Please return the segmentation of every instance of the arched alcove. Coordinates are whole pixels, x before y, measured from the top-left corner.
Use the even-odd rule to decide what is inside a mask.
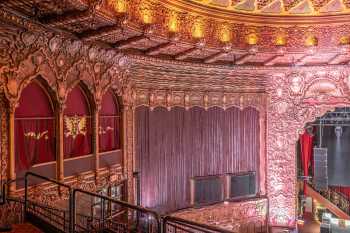
[[[36,78],[27,85],[22,91],[18,106],[15,112],[15,139],[16,171],[21,172],[29,169],[34,165],[48,162],[55,161],[55,144],[56,140],[55,131],[55,122],[54,105],[48,90],[45,86],[45,82],[41,78]]]
[[[120,110],[117,98],[113,93],[113,92],[109,90],[104,95],[102,99],[102,104],[101,109],[99,113],[99,152],[105,152],[120,149],[120,136],[121,132],[120,121]]]
[[[67,97],[65,110],[64,111],[64,155],[65,159],[70,158],[91,154],[92,150],[92,132],[91,127],[92,123],[91,114],[91,105],[88,97],[89,93],[82,83],[78,83],[69,93]]]

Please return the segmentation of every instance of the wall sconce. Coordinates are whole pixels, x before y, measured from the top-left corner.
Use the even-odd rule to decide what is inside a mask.
[[[230,42],[232,38],[232,34],[230,28],[228,27],[230,26],[225,24],[221,26],[219,30],[219,40],[224,43],[226,43]]]
[[[348,36],[342,36],[339,40],[340,50],[342,54],[345,54],[349,52],[350,46],[350,37]]]
[[[196,20],[195,21],[192,26],[192,37],[196,39],[200,39],[204,37],[204,24],[202,20],[198,19]]]
[[[149,25],[153,23],[153,13],[152,9],[148,6],[141,6],[140,9],[140,13],[141,19],[144,24]]]
[[[246,38],[246,42],[247,44],[252,46],[257,45],[258,41],[258,37],[255,33],[251,33],[247,35]]]
[[[126,0],[109,0],[109,3],[113,6],[114,10],[118,13],[126,13],[127,9],[127,5]]]
[[[287,41],[285,36],[283,35],[277,35],[275,39],[275,45],[278,46],[286,46]]]
[[[169,32],[174,33],[178,32],[179,25],[178,24],[178,16],[176,12],[172,12],[169,18],[168,24],[168,28]]]
[[[309,47],[313,47],[318,45],[318,40],[315,36],[311,35],[312,36],[308,36],[305,41],[305,46]]]
[[[350,43],[350,37],[348,36],[342,36],[341,38],[340,36],[339,43],[341,45],[349,45]]]

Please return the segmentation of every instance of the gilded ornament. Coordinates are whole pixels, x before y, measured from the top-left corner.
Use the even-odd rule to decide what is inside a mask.
[[[178,32],[179,27],[178,23],[179,25],[178,14],[175,12],[171,12],[170,17],[169,15],[168,28],[169,32],[174,33]]]
[[[246,38],[246,43],[249,45],[256,45],[258,42],[258,38],[257,34],[253,33],[251,33],[247,35]]]
[[[18,83],[16,79],[14,78],[9,78],[7,83],[7,87],[8,91],[11,96],[16,97],[18,93]]]
[[[346,45],[350,44],[350,37],[348,36],[344,36],[340,37],[339,41],[340,45]]]
[[[24,132],[24,136],[28,138],[31,138],[35,140],[41,140],[39,139],[44,138],[46,140],[50,139],[49,138],[48,135],[48,131],[40,132],[36,133],[38,132],[34,132],[33,131],[25,133]]]
[[[101,126],[99,128],[99,135],[104,135],[108,133],[110,131],[114,131],[114,128],[110,126],[108,126],[104,128]]]
[[[202,19],[198,18],[194,21],[194,22],[192,26],[192,37],[196,39],[200,39],[204,37],[204,23]]]
[[[75,116],[71,117],[65,117],[65,124],[66,128],[65,137],[70,137],[70,136],[74,139],[79,135],[86,135],[87,131],[86,126],[86,117],[84,116],[80,117],[78,116]]]
[[[308,35],[305,41],[305,46],[310,47],[317,46],[318,44],[318,40],[315,36],[311,35],[309,37]]]

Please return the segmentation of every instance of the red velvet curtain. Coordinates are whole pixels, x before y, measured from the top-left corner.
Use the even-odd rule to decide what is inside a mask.
[[[107,91],[102,99],[101,106],[99,122],[99,146],[100,152],[104,152],[113,150],[120,149],[120,125],[119,108],[117,100],[112,91]]]
[[[202,108],[194,107],[187,111],[183,108],[176,107],[169,111],[164,108],[157,108],[151,111],[146,107],[138,107],[136,111],[136,152],[138,169],[140,173],[141,187],[141,204],[148,207],[155,208],[161,211],[172,211],[183,208],[188,207],[190,203],[190,178],[196,176],[203,176],[248,171],[258,171],[259,139],[259,114],[254,108],[247,108],[242,111],[236,108],[230,108],[226,110],[218,108],[211,108],[206,111]]]
[[[38,80],[34,80],[23,89],[19,101],[19,105],[16,109],[15,114],[15,145],[16,167],[16,171],[21,171],[29,169],[32,166],[36,164],[53,161],[55,160],[55,123],[53,111],[53,107],[50,101],[50,97]]]
[[[80,85],[78,85],[67,95],[66,107],[64,111],[64,125],[65,123],[64,132],[64,152],[65,158],[71,158],[89,154],[92,153],[92,127],[91,113],[88,100],[84,91]]]
[[[16,171],[20,171],[29,169],[32,165],[48,162],[55,160],[55,142],[54,119],[30,119],[26,120],[16,120],[15,134],[16,142],[15,152],[16,158]]]
[[[100,152],[104,152],[119,149],[120,147],[120,127],[119,120],[120,120],[118,116],[100,116],[99,127],[99,146]]]
[[[309,167],[312,166],[311,162],[312,158],[313,148],[313,142],[314,138],[312,135],[308,134],[306,130],[305,131],[304,133],[300,135],[301,156],[302,160],[302,164],[303,172],[304,176],[309,176]],[[304,192],[306,191],[304,187]],[[305,180],[304,184],[306,182]]]
[[[332,189],[343,194],[347,197],[348,200],[350,200],[350,187],[344,187],[340,186],[338,187],[331,187]]]
[[[91,140],[92,136],[91,123],[91,117],[81,117],[77,116],[81,120],[84,118],[86,121],[85,129],[80,129],[81,131],[76,135],[71,135],[70,130],[67,126],[67,123],[65,123],[64,138],[64,157],[65,159],[70,158],[91,154],[92,153],[91,148]],[[67,116],[65,116],[65,120],[66,119],[70,118]]]

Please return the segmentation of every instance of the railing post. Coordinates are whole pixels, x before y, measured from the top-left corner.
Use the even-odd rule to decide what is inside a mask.
[[[102,226],[101,228],[104,229],[105,223],[105,215],[104,211],[105,203],[105,199],[103,198],[101,198],[101,206],[102,204],[101,209],[102,213],[101,211]]]
[[[163,233],[166,233],[167,229],[166,223],[167,221],[167,217],[165,217],[161,220],[163,220],[163,225],[162,223],[163,227]]]
[[[25,188],[24,203],[24,220],[26,220],[27,210],[28,194],[28,173],[26,173],[25,176],[25,181],[24,179],[25,184]]]
[[[76,218],[75,220],[76,208],[76,199],[75,201],[76,195],[76,190],[74,189],[72,190],[70,190],[69,207],[70,212],[69,215],[69,226],[70,230],[69,231],[70,233],[74,233],[75,231],[75,226]]]

